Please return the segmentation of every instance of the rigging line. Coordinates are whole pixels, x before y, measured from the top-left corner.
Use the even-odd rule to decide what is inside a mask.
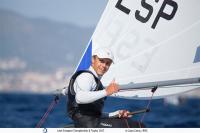
[[[128,129],[129,127],[130,129],[129,123],[128,125],[128,120],[126,119],[124,119],[125,123]]]
[[[152,87],[151,93],[152,91],[152,96],[150,98],[146,107],[146,109],[150,109],[150,105],[153,98],[153,96],[158,87],[157,86],[153,88]],[[142,129],[141,124],[143,121],[146,114],[146,111],[142,116],[139,123],[140,129],[141,127]]]
[[[48,115],[55,106],[59,101],[59,97],[60,96],[56,95],[53,100],[49,106],[47,110],[39,122],[37,123],[36,128],[40,128],[44,123]]]

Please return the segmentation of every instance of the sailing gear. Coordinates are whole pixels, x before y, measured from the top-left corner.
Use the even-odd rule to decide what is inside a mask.
[[[80,127],[96,127],[98,124],[98,118],[100,118],[104,103],[105,98],[103,98],[104,96],[98,100],[95,101],[91,103],[83,104],[77,103],[76,98],[76,93],[74,87],[74,82],[78,76],[82,73],[88,73],[93,76],[94,79],[96,83],[96,87],[94,91],[103,90],[104,88],[101,82],[91,71],[87,70],[83,70],[76,72],[72,77],[69,84],[68,91],[68,113],[71,118],[75,121],[75,126]]]
[[[110,49],[103,47],[105,48],[100,48],[95,50],[93,54],[94,55],[98,56],[98,58],[107,58],[113,61],[114,61],[114,57],[111,51],[112,50],[108,50]]]
[[[75,98],[77,103],[82,104],[92,103],[93,102],[97,100],[106,96],[106,91],[105,89],[101,90],[95,91],[97,84],[93,75],[89,73],[83,73],[81,74],[75,79],[73,87],[74,87],[74,90],[76,94]],[[90,71],[97,77],[98,77],[99,80],[102,78],[96,74],[95,70],[91,67],[90,66],[89,71]]]
[[[111,127],[121,127],[118,125],[122,125],[127,123],[127,120],[121,119],[117,119],[118,122],[116,124],[116,120],[112,118],[108,118],[115,115],[118,116],[120,115],[120,110],[115,113],[111,113],[107,114],[103,113],[102,110],[104,105],[104,101],[106,98],[106,91],[103,86],[100,80],[101,77],[98,77],[96,73],[92,67],[90,67],[89,70],[82,70],[75,73],[71,78],[68,89],[68,101],[67,108],[69,117],[73,119],[75,127],[84,128],[105,127],[106,127],[111,124]]]

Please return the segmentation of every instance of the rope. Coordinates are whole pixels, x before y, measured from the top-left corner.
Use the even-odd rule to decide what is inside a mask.
[[[129,127],[130,129],[129,123],[128,125],[128,120],[126,119],[124,119],[125,123],[128,129]]]
[[[48,115],[55,106],[59,101],[59,97],[60,96],[56,95],[53,100],[49,106],[47,110],[39,122],[37,123],[36,128],[40,128],[44,123],[45,122]]]
[[[146,109],[150,109],[150,105],[154,94],[157,89],[157,87],[153,87],[155,88],[151,88],[153,89],[151,90],[152,94],[150,98],[146,107]],[[143,121],[146,114],[146,111],[142,116],[139,123],[139,127],[142,128],[141,124]]]

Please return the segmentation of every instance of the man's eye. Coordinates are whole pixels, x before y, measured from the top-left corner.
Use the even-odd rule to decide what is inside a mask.
[[[110,66],[112,64],[109,62],[107,62],[106,65]]]
[[[104,60],[100,60],[101,63],[104,63]]]

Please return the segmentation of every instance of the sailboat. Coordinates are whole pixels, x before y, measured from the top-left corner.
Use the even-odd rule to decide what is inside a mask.
[[[193,90],[199,88],[200,84],[200,40],[199,36],[200,30],[200,18],[199,14],[200,8],[199,9],[200,1],[194,0],[187,1],[169,0],[152,1],[144,0],[137,1],[133,0],[113,0],[108,2],[106,7],[79,63],[75,71],[87,69],[90,66],[92,53],[97,49],[103,47],[109,47],[115,55],[114,63],[103,77],[102,82],[106,87],[113,78],[120,86],[120,92],[113,96],[118,97],[133,99],[147,99],[151,97],[154,99],[161,98]],[[152,95],[152,88],[157,88],[153,96]]]
[[[112,96],[129,99],[153,99],[164,98],[196,89],[200,87],[200,20],[199,11],[200,13],[200,1],[194,0],[187,1],[169,0],[157,0],[153,1],[147,0],[109,0],[106,7],[79,63],[75,71],[88,69],[91,63],[91,58],[95,50],[104,47],[109,47],[115,55],[114,63],[106,74],[102,77],[102,82],[106,87],[114,78],[120,86],[120,91]]]
[[[91,63],[91,58],[94,51],[102,47],[109,47],[114,54],[114,63],[106,74],[102,77],[102,82],[106,87],[114,78],[120,87],[120,91],[112,96],[122,98],[139,100],[144,99],[157,99],[179,94],[185,92],[190,91],[195,89],[199,89],[200,85],[200,18],[199,11],[200,0],[154,0],[109,0],[105,9],[87,46],[77,66],[75,71],[88,69]]]

